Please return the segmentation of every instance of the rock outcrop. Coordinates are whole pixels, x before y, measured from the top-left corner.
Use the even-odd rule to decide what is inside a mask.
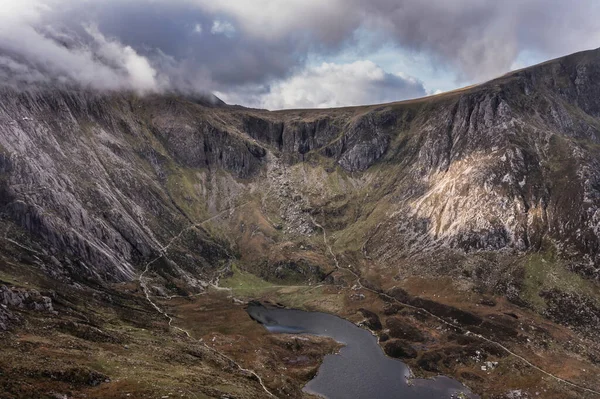
[[[387,355],[394,358],[406,359],[409,358],[417,358],[417,351],[407,342],[399,339],[395,339],[386,342],[384,346],[384,350]]]
[[[5,285],[0,285],[0,331],[5,331],[11,328],[12,325],[20,320],[13,310],[21,310],[26,309],[41,312],[54,312],[54,310],[51,297],[42,295],[39,291],[12,287],[11,289]]]
[[[16,321],[17,317],[8,309],[6,305],[0,305],[0,331],[4,331],[8,330],[12,322]]]
[[[53,312],[52,298],[41,295],[37,290],[29,290],[14,288],[9,288],[3,284],[0,288],[0,304],[9,307],[39,311]]]

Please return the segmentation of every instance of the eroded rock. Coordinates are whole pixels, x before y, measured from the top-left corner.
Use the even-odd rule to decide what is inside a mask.
[[[52,304],[51,298],[41,295],[37,290],[29,290],[14,288],[9,288],[3,284],[0,288],[0,304],[10,307],[40,311],[52,312],[54,310]]]

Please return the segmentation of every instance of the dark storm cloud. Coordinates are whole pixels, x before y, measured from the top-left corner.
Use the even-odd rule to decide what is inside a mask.
[[[236,85],[248,82],[256,82],[284,76],[305,55],[298,52],[302,49],[302,43],[292,44],[283,38],[279,41],[267,44],[247,36],[242,32],[211,32],[216,21],[222,24],[231,24],[225,16],[210,15],[192,4],[182,3],[131,1],[124,4],[112,1],[95,4],[90,11],[89,6],[71,8],[69,21],[87,21],[96,23],[100,31],[110,37],[117,37],[124,45],[129,45],[151,58],[157,59],[155,48],[183,64],[182,74],[189,74],[198,69],[205,70],[217,84],[227,84]],[[58,16],[59,22],[65,22],[64,14]],[[201,26],[201,31],[197,33],[196,26]]]
[[[193,2],[181,1],[153,1],[135,0],[124,2],[114,0],[102,1],[30,0],[28,6],[18,7],[19,11],[41,4],[48,7],[35,12],[33,17],[21,17],[18,13],[3,16],[13,25],[3,30],[0,26],[0,48],[5,56],[25,60],[32,71],[29,81],[41,74],[66,80],[70,79],[96,87],[102,83],[87,77],[79,79],[79,69],[87,68],[96,72],[99,79],[106,79],[105,69],[112,66],[117,71],[113,84],[118,85],[128,80],[127,68],[103,57],[98,57],[98,39],[134,51],[135,55],[147,60],[153,71],[156,82],[152,85],[125,84],[124,86],[144,89],[154,86],[158,89],[193,90],[228,90],[239,86],[262,84],[287,77],[302,68],[307,55],[312,49],[335,52],[345,41],[342,36],[330,43],[321,43],[309,32],[287,32],[275,38],[259,38],[245,31],[230,13],[213,11]],[[47,67],[58,63],[58,54],[51,55],[50,62],[44,62],[42,54],[34,56],[24,49],[20,54],[18,48],[23,46],[31,48],[48,47],[57,53],[88,54],[75,71]],[[29,43],[10,44],[14,34],[28,37]],[[96,34],[90,36],[90,26]]]
[[[220,91],[254,104],[266,103],[287,104],[286,98],[273,99],[273,95],[289,96],[289,90],[297,85],[310,92],[306,85],[324,81],[313,66],[305,66],[308,55],[317,55],[325,59],[360,41],[361,32],[369,32],[379,40],[369,40],[365,55],[384,44],[396,46],[399,51],[413,51],[453,70],[464,81],[483,80],[507,71],[522,51],[537,53],[544,58],[597,46],[600,36],[596,21],[599,6],[592,0],[569,2],[561,0],[508,0],[504,2],[476,0],[182,0],[104,0],[0,0],[0,77],[4,82],[37,83],[45,81],[85,84],[97,88],[124,88],[142,91],[178,90],[183,91]],[[394,96],[388,89],[383,100],[406,98],[425,91],[419,81],[393,74],[390,87],[398,93]],[[355,76],[358,85],[368,90],[380,90],[381,81],[372,78],[373,69],[354,66],[351,73],[365,73]],[[370,92],[363,97],[365,101],[379,100]],[[343,64],[329,68],[337,73],[344,70]],[[338,103],[337,99],[328,99],[329,94],[322,98],[325,103]],[[247,100],[250,94],[256,97],[254,101]]]

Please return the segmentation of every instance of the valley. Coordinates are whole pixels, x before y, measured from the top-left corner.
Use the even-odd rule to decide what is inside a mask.
[[[2,237],[0,247],[0,398],[111,398],[144,397],[222,398],[311,397],[301,389],[313,378],[326,355],[339,352],[341,345],[328,337],[269,333],[245,313],[249,301],[337,315],[373,332],[385,353],[406,363],[417,378],[442,375],[456,379],[482,398],[600,398],[600,271],[600,50],[590,50],[517,71],[483,84],[422,99],[382,105],[333,109],[265,111],[170,94],[141,96],[127,92],[101,93],[80,89],[48,88],[19,92],[7,87],[0,90],[0,197]]]

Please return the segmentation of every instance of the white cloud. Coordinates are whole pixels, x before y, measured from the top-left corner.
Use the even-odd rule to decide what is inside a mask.
[[[25,0],[21,2],[0,1],[0,48],[2,52],[0,63],[0,76],[3,84],[19,85],[35,82],[77,84],[98,89],[128,89],[143,92],[159,90],[157,73],[146,58],[140,55],[132,48],[124,45],[115,39],[108,39],[96,28],[92,26],[85,28],[88,37],[83,38],[70,35],[70,32],[62,32],[43,24],[43,14],[52,11],[52,6],[57,7],[61,5],[59,1],[45,1]]]
[[[99,32],[97,28],[92,26],[86,28],[87,33],[93,38],[96,45],[97,45],[95,53],[106,61],[109,65],[112,64],[117,69],[125,73],[125,77],[135,89],[142,91],[156,90],[158,86],[156,79],[157,73],[146,58],[140,55],[133,49],[129,46],[125,46],[117,41],[108,40]]]
[[[24,0],[20,1],[8,0],[0,0],[0,18],[15,20],[21,20],[31,22],[39,20],[41,15],[51,9],[49,2],[42,2],[38,0]]]
[[[308,31],[319,31],[323,33],[320,38],[325,39],[328,34],[336,35],[333,31],[340,31],[339,35],[347,33],[345,29],[338,29],[352,20],[356,25],[360,20],[356,12],[348,12],[350,7],[345,0],[255,0],[251,1],[241,0],[195,0],[195,3],[203,9],[216,14],[228,14],[240,24],[244,32],[254,37],[269,41],[276,41],[291,32]]]
[[[234,36],[235,32],[235,28],[231,23],[227,21],[215,20],[212,25],[211,32],[213,34],[222,34],[228,37]]]
[[[425,91],[422,83],[413,78],[397,74],[390,74],[368,59],[346,64],[324,63],[318,66],[308,67],[299,73],[287,79],[271,85],[270,92],[259,96],[250,91],[248,98],[243,95],[219,93],[226,102],[235,103],[252,103],[252,98],[260,99],[252,105],[270,109],[297,108],[321,108],[382,103],[418,97],[425,95]]]
[[[203,31],[202,25],[198,23],[194,26],[193,32],[197,34],[201,34]]]

